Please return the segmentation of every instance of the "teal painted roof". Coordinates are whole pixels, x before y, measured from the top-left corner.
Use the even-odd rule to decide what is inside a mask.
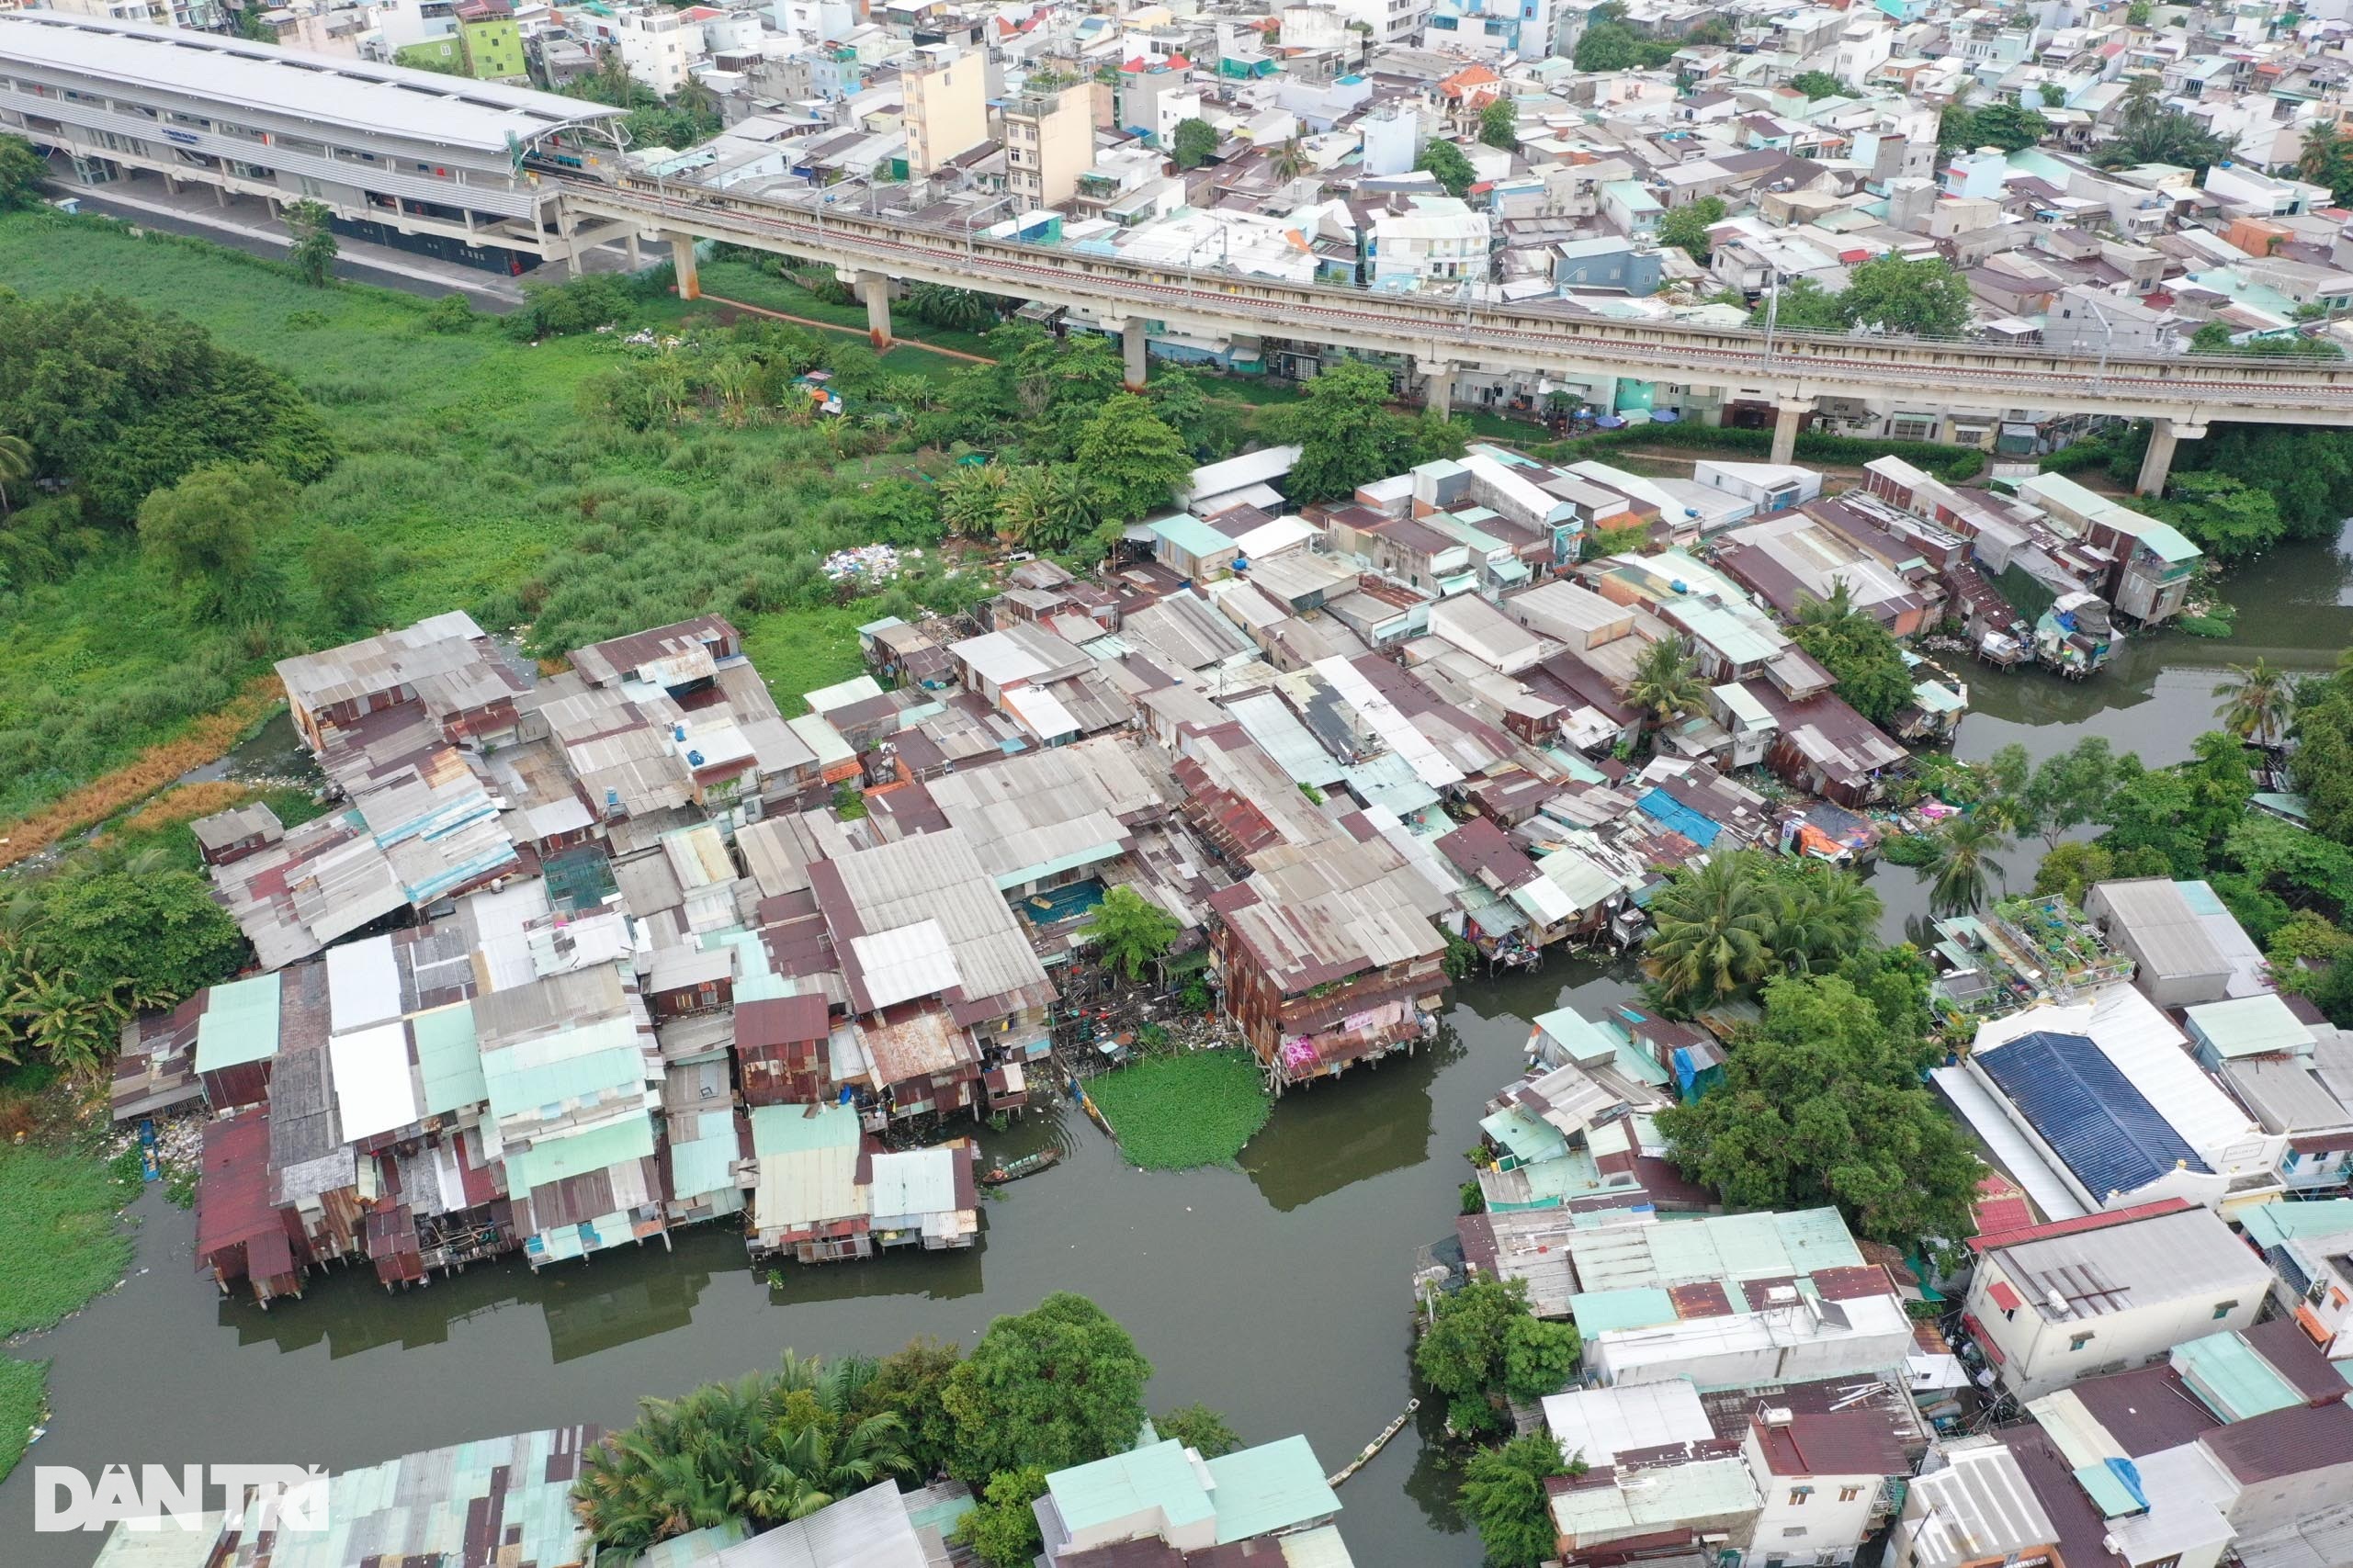
[[[2305,1404],[2302,1394],[2252,1348],[2240,1333],[2212,1335],[2179,1345],[2171,1352],[2171,1365],[2190,1389],[2223,1422],[2230,1423]]]
[[[1153,533],[1196,559],[1236,549],[1235,541],[1187,513],[1152,522],[1148,526]]]
[[[730,1169],[739,1152],[732,1111],[705,1111],[695,1119],[696,1135],[691,1141],[672,1141],[669,1145],[673,1193],[684,1199],[719,1191],[735,1187]]]
[[[2315,1043],[2311,1031],[2295,1014],[2283,998],[2275,993],[2263,994],[2192,1006],[2184,1011],[2190,1033],[2225,1058],[2280,1053],[2309,1054]]]
[[[1574,1293],[1570,1298],[1570,1312],[1581,1335],[1589,1337],[1606,1331],[1639,1329],[1676,1322],[1678,1317],[1671,1296],[1664,1288],[1644,1288]]]
[[[505,1161],[510,1193],[525,1192],[545,1184],[642,1158],[655,1152],[653,1121],[646,1115],[634,1115],[560,1137],[541,1139],[526,1150],[507,1154]]]
[[[198,1027],[195,1066],[199,1074],[275,1057],[278,1048],[280,976],[273,973],[213,987]]]
[[[1567,1152],[1567,1141],[1556,1129],[1519,1106],[1511,1106],[1481,1119],[1480,1127],[1511,1156],[1527,1165],[1558,1158]]]
[[[1295,1527],[1339,1512],[1341,1506],[1306,1437],[1296,1435],[1205,1461],[1214,1484],[1211,1496],[1216,1516],[1217,1540],[1220,1545]]]
[[[410,1021],[424,1093],[420,1110],[425,1115],[447,1114],[488,1100],[474,1017],[469,1005],[459,1004],[416,1015]]]
[[[1212,1518],[1216,1511],[1182,1444],[1171,1439],[1050,1474],[1046,1481],[1058,1513],[1074,1534],[1156,1510],[1171,1529]]]
[[[2137,536],[2140,541],[2167,562],[2193,561],[2201,558],[2203,551],[2170,525],[2154,520],[2137,525]]]
[[[2115,1467],[2120,1463],[2129,1466],[2130,1461],[2106,1461],[2076,1468],[2072,1474],[2104,1518],[2116,1518],[2147,1511],[2148,1503]]]
[[[1574,1008],[1563,1007],[1537,1015],[1532,1021],[1533,1027],[1552,1038],[1573,1060],[1583,1063],[1614,1060],[1620,1039],[1612,1032],[1586,1018]]]
[[[2291,1202],[2270,1202],[2245,1210],[2239,1217],[2249,1239],[2265,1249],[2297,1237],[2328,1235],[2353,1230],[2353,1198]]]
[[[761,1157],[856,1145],[861,1129],[854,1107],[834,1104],[814,1109],[793,1104],[756,1107],[750,1111],[755,1154]]]
[[[633,1021],[626,1015],[598,1020],[482,1054],[486,1095],[495,1113],[502,1118],[569,1100],[589,1099],[603,1091],[642,1087],[645,1068]]]

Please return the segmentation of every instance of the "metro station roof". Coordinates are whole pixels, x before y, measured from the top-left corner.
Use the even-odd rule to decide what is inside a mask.
[[[563,128],[620,117],[620,109],[545,92],[292,50],[191,30],[155,28],[52,12],[0,13],[0,60],[84,73],[94,77],[177,93],[229,107],[298,117],[316,123],[418,141],[487,151],[503,151],[512,138],[526,144]]]

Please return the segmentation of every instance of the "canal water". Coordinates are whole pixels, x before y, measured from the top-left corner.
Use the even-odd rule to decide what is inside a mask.
[[[625,1424],[636,1401],[769,1364],[784,1351],[885,1353],[919,1334],[970,1344],[993,1315],[1024,1310],[1053,1289],[1084,1292],[1127,1325],[1158,1369],[1148,1394],[1156,1411],[1199,1399],[1222,1410],[1250,1442],[1303,1431],[1335,1471],[1405,1407],[1415,1250],[1448,1236],[1482,1103],[1518,1071],[1530,1016],[1567,1000],[1590,1011],[1633,994],[1633,971],[1554,957],[1538,975],[1464,986],[1438,1042],[1416,1055],[1284,1100],[1236,1168],[1156,1175],[1127,1168],[1096,1128],[1063,1110],[1038,1112],[989,1145],[1002,1155],[1054,1142],[1067,1157],[988,1204],[979,1249],[786,1271],[775,1288],[748,1270],[740,1235],[713,1226],[675,1237],[675,1248],[606,1254],[536,1275],[513,1260],[392,1296],[363,1271],[336,1270],[273,1312],[222,1299],[192,1271],[192,1219],[151,1190],[131,1211],[140,1229],[132,1273],[121,1287],[17,1353],[52,1359],[53,1427],[0,1491],[0,1560],[12,1568],[87,1568],[98,1538],[32,1534],[34,1466],[64,1464],[92,1474],[107,1463],[296,1462],[342,1469],[462,1439],[578,1421]],[[2224,643],[2171,636],[2136,639],[2102,675],[2076,685],[2036,672],[1970,674],[1974,708],[1959,739],[1961,755],[1976,759],[2015,739],[2041,755],[2096,732],[2155,762],[2178,760],[2212,719],[2221,666],[2264,656],[2298,668],[2325,668],[2353,639],[2353,545],[2344,541],[2286,549],[2231,583],[2239,636]],[[1454,1483],[1425,1444],[1429,1413],[1343,1488],[1342,1529],[1363,1568],[1473,1568],[1481,1553],[1448,1505]],[[1873,875],[1895,937],[1925,913],[1917,873],[1883,864]],[[2013,886],[2031,877],[2033,852],[2007,856]],[[255,752],[283,748],[284,737],[265,731]]]

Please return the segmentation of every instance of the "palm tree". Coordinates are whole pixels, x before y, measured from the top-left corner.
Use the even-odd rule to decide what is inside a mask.
[[[727,355],[712,364],[707,372],[707,384],[719,400],[723,418],[731,426],[741,427],[749,418],[751,401],[759,382],[758,367],[739,355]]]
[[[2214,686],[2212,695],[2228,699],[2215,710],[2225,729],[2235,738],[2266,750],[2275,749],[2287,735],[2294,705],[2294,693],[2288,673],[2259,656],[2251,667],[2227,666],[2232,678]]]
[[[1312,163],[1299,135],[1295,132],[1277,147],[1270,159],[1270,171],[1277,183],[1286,184],[1300,177],[1309,170]]]
[[[905,1473],[912,1468],[901,1442],[902,1427],[898,1416],[879,1413],[840,1430],[831,1418],[813,1420],[771,1433],[771,1456],[744,1502],[754,1518],[775,1523],[803,1517],[888,1476]]]
[[[1028,468],[1013,474],[1006,487],[1001,536],[1051,549],[1067,547],[1094,525],[1097,519],[1092,490],[1079,467],[1068,463]]]
[[[1931,874],[1930,905],[1937,913],[1953,915],[1970,913],[1985,901],[1990,874],[1998,869],[1989,857],[2008,842],[1994,821],[1982,814],[1974,813],[1952,821],[1939,835],[1938,855],[1929,867]]]
[[[1763,978],[1773,959],[1771,944],[1780,924],[1781,903],[1753,851],[1715,855],[1697,868],[1680,871],[1650,906],[1656,931],[1645,945],[1646,965],[1669,1001],[1716,1001]]]
[[[931,326],[972,333],[982,333],[996,322],[997,310],[990,297],[979,292],[935,284],[918,284],[910,291],[909,312]]]
[[[18,1022],[22,1038],[49,1055],[51,1062],[68,1075],[78,1076],[98,1068],[115,1048],[123,1012],[111,997],[95,997],[83,990],[71,969],[31,974],[13,993],[7,1004],[8,1014]]]
[[[0,515],[11,510],[7,498],[6,486],[27,479],[33,472],[34,456],[31,445],[21,436],[0,432]]]
[[[1832,965],[1867,945],[1874,935],[1883,908],[1879,897],[1852,874],[1809,861],[1784,880],[1781,922],[1774,940],[1778,954],[1794,973],[1806,974],[1817,966]]]
[[[1795,625],[1837,628],[1841,626],[1853,615],[1862,614],[1853,604],[1849,584],[1841,579],[1835,581],[1830,594],[1826,598],[1809,594],[1801,599],[1795,616]]]
[[[1654,641],[1643,653],[1622,693],[1626,701],[1643,712],[1645,731],[1654,731],[1679,716],[1704,712],[1708,693],[1707,683],[1695,672],[1689,644],[1680,637]]]
[[[938,483],[941,521],[954,532],[967,538],[994,537],[1007,502],[1008,470],[992,463],[958,466]]]

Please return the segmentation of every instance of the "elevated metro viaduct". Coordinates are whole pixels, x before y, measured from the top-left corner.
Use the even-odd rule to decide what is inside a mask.
[[[44,12],[0,13],[0,124],[69,159],[86,180],[138,171],[271,202],[324,201],[346,232],[507,272],[558,260],[578,272],[584,252],[619,241],[636,262],[643,237],[670,243],[681,295],[698,296],[694,242],[707,238],[830,265],[864,297],[876,342],[889,341],[889,288],[899,280],[972,288],[1082,311],[1122,336],[1130,382],[1142,383],[1150,331],[1280,337],[1408,357],[1442,409],[1454,370],[1474,366],[1566,378],[1625,376],[1702,387],[1776,407],[1775,459],[1787,460],[1803,421],[1823,397],[1920,399],[1997,416],[2019,406],[2154,421],[2139,488],[2161,489],[2178,441],[2202,436],[2212,420],[2353,425],[2353,362],[2189,356],[2098,355],[1901,338],[1733,330],[1601,318],[1554,301],[1476,306],[1412,294],[1300,284],[1029,243],[895,216],[831,211],[814,191],[764,197],[677,186],[628,171],[614,109],[568,97],[194,33]]]

